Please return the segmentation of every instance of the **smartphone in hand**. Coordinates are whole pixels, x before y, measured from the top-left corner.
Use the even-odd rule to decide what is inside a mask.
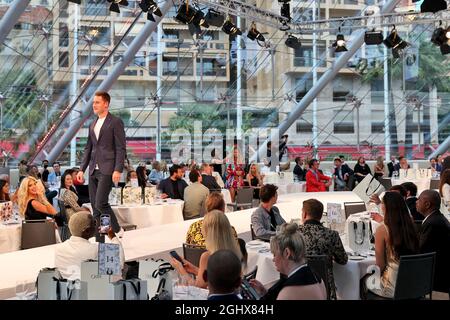
[[[104,214],[100,216],[100,222],[99,233],[102,234],[107,234],[110,228],[110,215],[108,214]]]
[[[170,251],[170,253],[169,253],[173,258],[177,260],[183,265],[184,265],[184,263],[182,259],[178,254],[176,251]]]

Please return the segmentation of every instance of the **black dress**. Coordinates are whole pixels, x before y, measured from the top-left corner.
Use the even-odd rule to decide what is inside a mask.
[[[35,199],[32,199],[28,202],[26,210],[25,215],[26,220],[37,220],[46,219],[48,215],[45,213],[40,212],[35,209],[34,208],[32,205],[32,201]]]
[[[253,177],[250,181],[252,187],[257,187],[259,182],[257,177]],[[260,190],[259,188],[255,188],[254,191],[254,193],[253,198],[255,199],[259,199]]]
[[[358,182],[361,182],[365,177],[357,175],[357,173],[363,174],[364,176],[368,174],[371,174],[371,171],[368,165],[366,164],[363,166],[358,163],[357,163],[354,168],[355,177]]]
[[[275,285],[271,287],[268,291],[261,299],[267,301],[275,301],[283,288],[290,286],[294,286],[311,285],[323,282],[311,269],[307,264],[295,272],[291,277],[287,278],[281,278]]]

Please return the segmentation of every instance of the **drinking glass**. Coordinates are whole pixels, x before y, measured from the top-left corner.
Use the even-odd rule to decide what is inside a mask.
[[[16,297],[20,300],[26,300],[26,296],[28,292],[28,286],[26,281],[16,281],[16,285],[15,289]]]

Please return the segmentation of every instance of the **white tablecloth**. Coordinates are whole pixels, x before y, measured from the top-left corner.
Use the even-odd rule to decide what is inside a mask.
[[[125,232],[121,241],[124,249],[126,261],[139,260],[166,251],[181,247],[186,238],[186,234],[189,227],[195,220],[188,220],[175,223],[154,226],[131,231]],[[49,246],[0,254],[0,264],[1,268],[0,277],[0,299],[14,297],[16,281],[27,281],[33,288],[39,270],[45,267],[54,267],[54,250],[56,245]],[[282,215],[286,221],[300,218],[302,203],[305,199],[313,198],[320,199],[326,208],[327,202],[358,201],[358,197],[351,192],[326,192],[321,193],[305,193],[280,196],[278,206]],[[226,214],[239,235],[250,231],[250,217],[254,209],[231,212]]]
[[[430,185],[431,179],[429,178],[409,179],[411,178],[392,178],[391,181],[392,185],[399,185],[406,182],[410,182],[414,183],[417,187],[418,188],[418,192],[417,194],[418,196],[421,192],[430,188]]]
[[[159,225],[175,223],[184,221],[182,214],[184,202],[180,200],[169,200],[166,202],[159,202],[152,205],[139,205],[133,206],[127,205],[111,206],[118,220],[119,224],[132,224],[136,225],[138,229]],[[92,208],[90,204],[85,204],[84,206],[88,207],[92,213]]]
[[[295,182],[297,183],[282,184],[278,185],[278,194],[280,195],[291,194],[295,194],[303,192],[306,192],[306,182]]]
[[[14,224],[6,225],[0,224],[0,254],[15,251],[20,250],[21,246],[21,223]]]

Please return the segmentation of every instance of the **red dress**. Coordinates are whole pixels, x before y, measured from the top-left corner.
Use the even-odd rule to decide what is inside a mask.
[[[306,192],[323,192],[327,191],[326,188],[325,184],[323,180],[327,181],[331,179],[318,171],[313,172],[310,168],[306,174]]]

